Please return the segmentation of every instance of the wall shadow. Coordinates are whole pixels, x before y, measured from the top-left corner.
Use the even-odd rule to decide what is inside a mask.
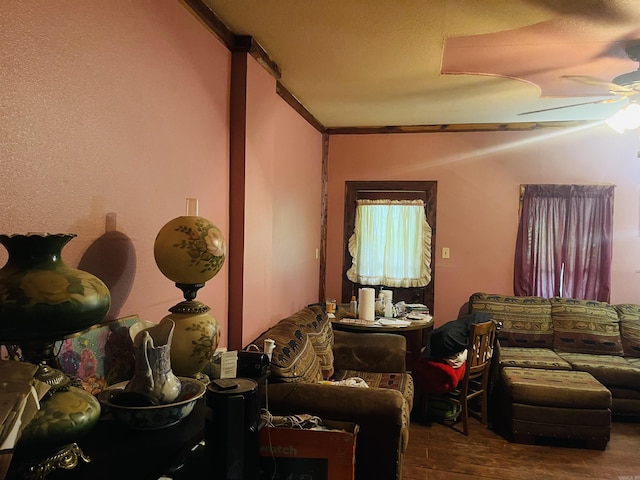
[[[119,318],[120,311],[130,294],[135,276],[137,261],[136,253],[132,240],[123,233],[116,230],[116,213],[111,212],[106,215],[105,228],[105,233],[93,242],[85,252],[79,262],[78,268],[93,274],[102,280],[109,289],[111,296],[111,306],[103,321],[113,320]]]

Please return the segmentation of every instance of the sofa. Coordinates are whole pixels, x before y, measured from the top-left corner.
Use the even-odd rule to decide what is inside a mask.
[[[406,340],[402,335],[379,333],[359,333],[334,331],[323,304],[313,304],[281,320],[247,345],[246,349],[262,349],[266,338],[275,339],[275,348],[272,354],[267,386],[264,390],[264,404],[272,415],[311,414],[322,419],[355,423],[359,428],[356,442],[355,465],[355,478],[362,480],[374,478],[384,480],[401,480],[402,456],[408,444],[410,417],[414,393],[413,381],[405,366]],[[350,386],[348,380],[356,378],[363,379],[367,386]]]
[[[509,368],[540,369],[563,372],[572,371],[587,372],[610,392],[610,409],[613,417],[640,416],[640,305],[634,304],[613,305],[603,302],[563,298],[521,297],[475,292],[469,298],[469,312],[485,312],[491,314],[493,319],[502,323],[497,336],[498,341],[494,361],[496,366],[494,378],[499,386],[503,378],[499,371]]]

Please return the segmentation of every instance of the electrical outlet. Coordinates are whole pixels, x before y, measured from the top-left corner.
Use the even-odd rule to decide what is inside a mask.
[[[442,257],[443,259],[447,259],[450,258],[450,249],[447,247],[443,247],[442,250]]]

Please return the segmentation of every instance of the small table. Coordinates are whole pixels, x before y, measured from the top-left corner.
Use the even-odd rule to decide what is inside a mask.
[[[424,345],[428,334],[433,328],[433,318],[427,322],[412,322],[410,325],[401,327],[397,326],[387,326],[372,324],[368,325],[364,324],[346,323],[340,320],[349,319],[339,312],[339,308],[335,319],[332,319],[332,327],[336,330],[354,332],[381,333],[390,333],[405,336],[407,345],[406,358],[407,371],[410,371],[415,361],[419,358],[421,350]]]

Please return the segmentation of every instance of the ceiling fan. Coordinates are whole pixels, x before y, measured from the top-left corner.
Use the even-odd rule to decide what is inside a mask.
[[[561,77],[575,81],[590,85],[601,86],[607,87],[609,92],[614,96],[614,98],[585,102],[519,113],[518,115],[525,115],[591,104],[606,104],[618,102],[627,99],[630,103],[626,108],[635,105],[640,111],[640,40],[635,40],[627,44],[625,51],[629,59],[639,63],[639,67],[637,70],[622,74],[616,77],[610,82],[606,82],[593,77],[580,75],[568,75]]]

